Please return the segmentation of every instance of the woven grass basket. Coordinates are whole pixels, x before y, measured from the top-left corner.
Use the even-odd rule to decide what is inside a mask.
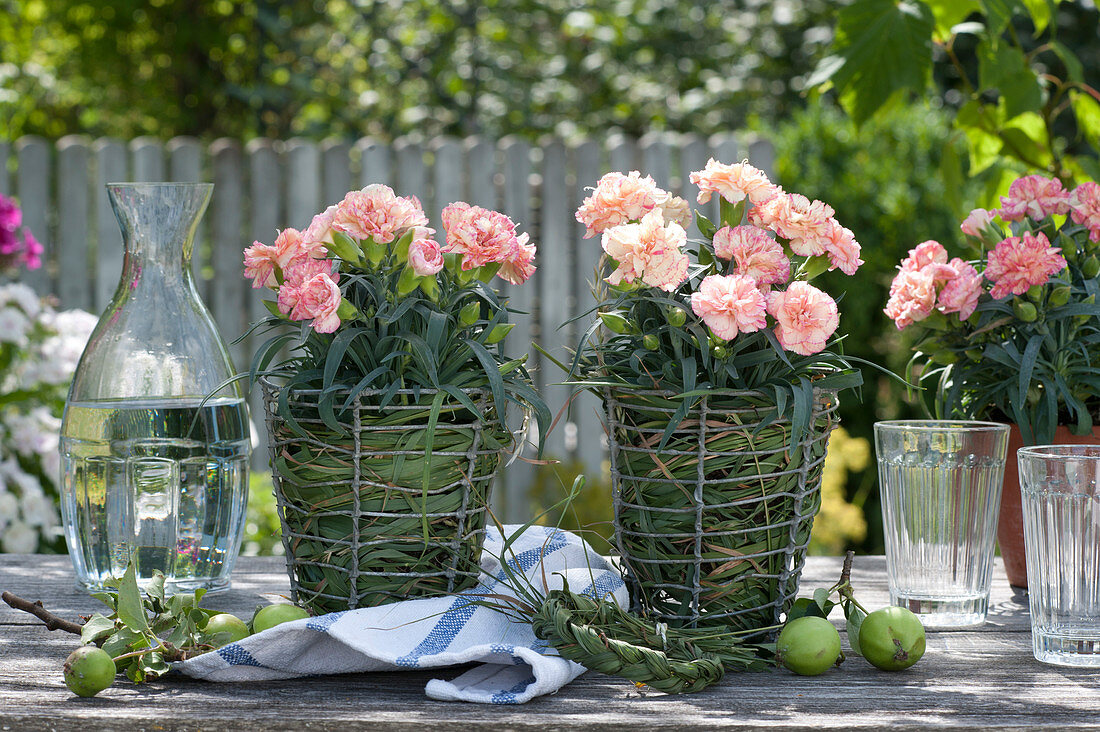
[[[280,387],[267,378],[261,378],[270,442],[271,467],[293,600],[319,613],[379,605],[408,598],[456,592],[476,585],[492,483],[505,452],[512,446],[512,435],[496,419],[489,390],[465,391],[485,418],[483,422],[449,395],[444,401],[430,455],[425,448],[434,390],[399,390],[392,403],[380,408],[381,392],[366,389],[357,394],[339,418],[346,435],[325,425],[318,408],[319,390],[294,389],[284,398],[300,432],[279,415]],[[349,396],[346,391],[335,398],[338,406]],[[425,469],[429,472],[428,490],[424,488]]]
[[[836,425],[836,393],[815,391],[815,404],[806,435],[800,443],[791,445],[791,422],[787,415],[777,417],[773,396],[757,392],[714,392],[704,396],[680,423],[663,450],[658,451],[663,433],[681,402],[672,393],[656,391],[605,390],[610,439],[615,541],[621,554],[636,610],[670,626],[768,632],[795,599],[814,516],[820,506],[820,483],[829,434]]]

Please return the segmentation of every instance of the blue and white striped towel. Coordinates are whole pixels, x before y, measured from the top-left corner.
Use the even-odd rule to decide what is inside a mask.
[[[243,681],[281,679],[313,675],[444,667],[473,662],[483,663],[451,681],[431,680],[425,691],[433,699],[516,705],[543,694],[555,692],[584,672],[584,667],[556,656],[557,652],[535,636],[530,626],[475,602],[484,592],[515,596],[505,583],[499,560],[504,545],[499,531],[491,529],[486,533],[481,585],[459,595],[414,599],[388,605],[334,613],[283,624],[176,665],[177,669],[190,676],[215,681]],[[512,568],[521,570],[535,587],[560,588],[563,576],[571,589],[626,604],[628,594],[618,572],[576,535],[555,529],[535,526],[528,529],[509,547],[507,559]],[[504,526],[506,534],[520,527]]]

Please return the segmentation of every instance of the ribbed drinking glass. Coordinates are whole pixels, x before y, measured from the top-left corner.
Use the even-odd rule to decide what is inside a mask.
[[[991,583],[997,522],[1009,431],[1008,425],[969,421],[908,420],[881,422],[874,424],[891,604],[913,610],[927,627],[949,627],[981,624],[986,619]]]

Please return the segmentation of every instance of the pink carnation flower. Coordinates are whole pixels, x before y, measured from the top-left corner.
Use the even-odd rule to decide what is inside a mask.
[[[838,268],[847,275],[852,276],[864,262],[860,257],[862,247],[855,241],[853,232],[840,224],[834,219],[830,219],[826,231],[825,249],[830,261],[830,270]]]
[[[342,300],[341,292],[337,284],[328,274],[319,273],[302,283],[298,291],[298,296],[290,315],[291,320],[313,320],[312,326],[315,331],[321,333],[330,333],[336,330],[341,322],[337,312]]]
[[[993,212],[980,208],[976,208],[969,213],[960,226],[961,231],[965,234],[981,239],[982,231],[992,223],[993,216]]]
[[[23,263],[27,269],[39,269],[42,265],[42,256],[45,251],[44,247],[34,236],[29,228],[24,227],[22,230],[24,240],[22,257]]]
[[[1001,197],[1001,208],[998,212],[1001,219],[1005,221],[1019,221],[1029,216],[1037,222],[1053,214],[1064,215],[1070,211],[1069,193],[1063,189],[1061,182],[1055,178],[1047,178],[1041,175],[1031,175],[1019,178],[1010,185],[1008,196]]]
[[[1002,241],[989,254],[984,276],[995,285],[990,291],[993,298],[1000,299],[1011,295],[1023,295],[1031,286],[1045,284],[1051,276],[1067,266],[1066,260],[1059,254],[1060,248],[1051,247],[1046,235],[1040,232],[1036,236],[1026,231],[1022,237],[1010,237]]]
[[[659,210],[654,210],[644,216],[639,224],[626,224],[614,227],[604,232],[602,239],[603,250],[619,264],[606,281],[613,285],[623,282],[630,283],[639,278],[647,285],[669,291],[676,289],[687,277],[688,257],[680,251],[686,240],[686,233],[683,227],[674,222],[665,223]]]
[[[617,172],[606,173],[599,181],[592,194],[584,200],[575,215],[576,220],[586,226],[585,238],[599,234],[615,226],[638,221],[660,203],[666,201],[670,194],[657,187],[651,176],[642,177],[639,171],[632,171],[627,175]]]
[[[305,283],[320,274],[328,275],[334,282],[339,282],[339,274],[332,271],[331,261],[316,259],[303,253],[296,258],[290,261],[283,271],[284,280],[278,291],[277,305],[280,311],[285,314],[290,314],[301,296],[300,290]]]
[[[14,233],[22,224],[22,214],[21,210],[12,199],[0,194],[0,228]]]
[[[839,317],[836,303],[828,294],[805,282],[795,281],[784,291],[774,291],[768,294],[767,311],[776,319],[775,334],[784,349],[803,355],[811,355],[824,349],[827,342],[839,325]]]
[[[359,240],[371,239],[380,244],[392,242],[414,227],[427,226],[428,220],[416,196],[398,197],[390,187],[380,184],[372,184],[359,191],[349,192],[337,207],[332,218],[331,227]]]
[[[1072,220],[1077,224],[1086,226],[1089,230],[1089,239],[1094,242],[1100,242],[1100,184],[1093,182],[1086,182],[1074,189],[1070,196],[1070,201]]]
[[[527,245],[528,234],[516,235],[516,225],[505,214],[460,202],[449,204],[441,213],[446,235],[445,252],[463,254],[462,269],[467,270],[491,263],[509,264],[509,276],[518,278],[529,267],[534,248]]]
[[[788,194],[781,191],[752,208],[749,213],[749,221],[755,225],[772,231],[782,238],[788,240],[792,253],[802,256],[817,256],[825,254],[831,242],[830,236],[833,223],[834,209],[819,200],[812,201],[799,194]]]
[[[731,340],[741,333],[751,333],[766,327],[767,299],[753,278],[743,275],[736,274],[728,276],[711,275],[704,278],[698,290],[691,295],[692,311],[703,320],[714,335],[724,340]]]
[[[901,269],[891,284],[890,297],[884,311],[886,315],[895,321],[896,327],[900,330],[917,321],[923,320],[930,314],[935,306],[937,294],[935,275],[936,268],[930,267],[921,269]]]
[[[933,240],[927,240],[909,251],[909,255],[901,262],[901,271],[920,271],[930,268],[934,278],[938,284],[954,276],[955,272],[947,264],[949,258],[946,249],[940,244]]]
[[[780,190],[768,178],[764,172],[752,166],[746,160],[729,166],[711,158],[703,170],[690,173],[689,181],[697,185],[700,190],[696,201],[701,204],[708,202],[712,193],[717,193],[729,203],[736,204],[748,198],[753,204],[758,204],[776,194]]]
[[[955,272],[955,276],[947,280],[938,296],[936,308],[945,314],[958,313],[960,320],[967,320],[977,307],[979,298],[983,291],[983,280],[981,274],[971,265],[960,258],[955,258],[948,264]]]
[[[726,226],[716,232],[713,239],[716,257],[734,262],[734,273],[751,277],[761,286],[785,283],[790,277],[790,263],[780,244],[771,238],[762,230],[752,226],[744,226],[730,227]]]
[[[444,267],[444,259],[439,244],[429,237],[415,238],[409,245],[408,262],[417,276],[434,276]]]
[[[278,265],[278,250],[274,247],[255,241],[252,246],[248,247],[244,250],[244,276],[253,280],[252,289],[264,287],[274,288],[277,284],[275,270]]]

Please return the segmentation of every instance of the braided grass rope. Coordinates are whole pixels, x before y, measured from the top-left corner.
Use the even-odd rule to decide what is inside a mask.
[[[742,645],[740,639],[729,633],[713,634],[662,628],[620,608],[614,602],[600,601],[564,590],[554,590],[548,593],[531,623],[537,637],[547,641],[564,657],[597,672],[622,677],[670,694],[697,692],[721,680],[725,671],[760,670],[769,667],[752,646]]]
[[[457,592],[477,584],[491,485],[512,435],[495,420],[488,391],[472,390],[467,393],[488,421],[483,421],[449,397],[444,402],[428,454],[429,419],[435,390],[399,390],[387,407],[378,406],[383,395],[370,389],[359,392],[339,420],[345,434],[325,424],[318,407],[319,390],[295,389],[282,397],[300,430],[279,416],[280,387],[261,377],[270,442],[271,467],[293,599],[320,613],[377,605],[413,597]],[[347,399],[347,392],[336,396],[336,405]]]
[[[713,392],[702,397],[677,427],[664,449],[658,449],[665,430],[681,402],[669,392],[606,390],[605,397],[609,425],[616,544],[622,556],[633,599],[648,616],[675,627],[720,628],[754,631],[775,626],[796,596],[812,523],[820,504],[820,483],[829,434],[836,424],[836,394],[818,391],[806,435],[800,443],[791,445],[791,421],[788,414],[778,414],[773,395],[759,392]]]

